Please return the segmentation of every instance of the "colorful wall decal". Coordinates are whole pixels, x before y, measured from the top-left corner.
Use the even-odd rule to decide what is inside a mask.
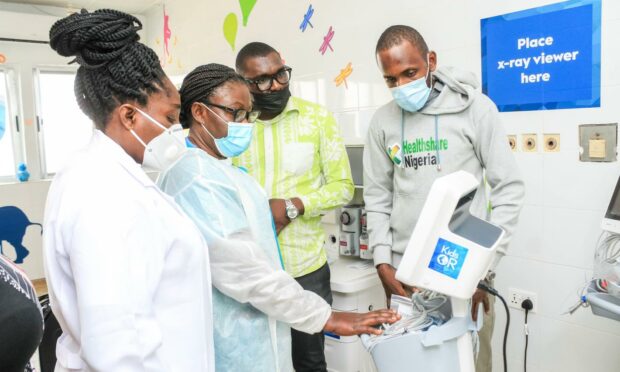
[[[243,26],[247,26],[248,20],[251,13],[257,1],[258,0],[239,0],[239,1],[241,8],[243,20]]]
[[[3,254],[3,241],[8,242],[15,250],[16,258],[14,262],[17,264],[21,264],[30,252],[23,244],[23,240],[26,233],[26,229],[30,226],[37,225],[42,228],[41,224],[32,222],[28,219],[27,215],[20,209],[14,206],[5,206],[0,208],[0,254]]]
[[[163,5],[162,30],[162,37],[157,37],[155,40],[156,45],[162,46],[161,63],[162,67],[181,66],[181,62],[178,57],[178,53],[175,52],[178,41],[178,39],[171,26],[171,17],[166,10],[165,4]]]
[[[348,87],[346,79],[351,75],[353,71],[352,64],[350,61],[345,68],[340,70],[340,74],[334,79],[334,81],[337,87],[341,85],[344,83],[346,89],[348,89]]]
[[[169,23],[169,16],[166,12],[165,6],[164,4],[163,11],[164,22],[163,25],[163,31],[164,51],[164,55],[165,59],[169,57],[170,56],[169,47],[169,43],[172,33]]]
[[[302,32],[304,32],[309,24],[312,29],[313,27],[313,26],[309,19],[313,16],[314,12],[312,5],[309,5],[308,9],[306,13],[303,18],[303,20],[299,27]]]
[[[225,18],[223,24],[223,30],[224,36],[226,40],[231,47],[234,52],[235,48],[235,44],[239,26],[238,18],[235,13],[231,12]],[[242,14],[242,23],[244,27],[247,26],[248,20],[251,13],[257,1],[258,0],[239,0],[240,5]]]
[[[223,32],[226,40],[231,47],[234,52],[235,49],[235,44],[238,27],[238,21],[236,13],[229,13],[226,17],[224,21],[223,28]]]
[[[319,52],[323,55],[324,55],[328,47],[332,52],[334,51],[330,43],[335,33],[332,26],[330,26],[327,35],[323,38],[323,42],[319,50]]]
[[[6,62],[6,56],[4,54],[0,54],[0,64],[2,64]]]

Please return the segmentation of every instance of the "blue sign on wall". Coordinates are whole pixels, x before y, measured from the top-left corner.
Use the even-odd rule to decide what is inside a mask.
[[[595,107],[600,107],[600,82],[601,0],[571,0],[565,2],[489,18],[481,20],[482,52],[482,70],[483,92],[493,100],[501,111],[519,111]]]

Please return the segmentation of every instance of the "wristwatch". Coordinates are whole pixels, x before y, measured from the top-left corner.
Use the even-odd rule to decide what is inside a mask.
[[[287,216],[291,221],[297,218],[299,214],[299,211],[292,201],[289,199],[285,199],[286,211]]]

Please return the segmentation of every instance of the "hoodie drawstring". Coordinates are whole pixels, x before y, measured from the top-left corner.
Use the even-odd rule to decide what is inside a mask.
[[[437,171],[441,171],[441,161],[439,147],[439,143],[438,126],[439,124],[438,115],[435,115],[435,139],[436,147],[437,167]]]
[[[437,160],[437,171],[441,171],[441,162],[440,153],[439,146],[440,148],[439,137],[439,133],[438,135],[439,130],[438,125],[439,127],[439,122],[438,115],[434,115],[435,127],[435,149]],[[401,156],[404,162],[404,122],[405,110],[401,109]]]

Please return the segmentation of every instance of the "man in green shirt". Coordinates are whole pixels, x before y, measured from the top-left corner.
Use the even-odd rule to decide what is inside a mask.
[[[289,86],[292,69],[284,65],[279,53],[268,44],[253,42],[241,49],[236,60],[237,72],[248,81],[254,100],[254,108],[261,111],[250,147],[239,157],[233,160],[236,165],[244,167],[261,185],[269,198],[285,268],[305,289],[315,292],[331,304],[330,275],[324,243],[325,238],[321,223],[321,215],[330,210],[348,203],[353,196],[354,189],[347,154],[334,117],[322,106],[291,96]],[[310,335],[292,330],[293,363],[296,371],[326,371],[324,352],[324,337],[321,333]]]

